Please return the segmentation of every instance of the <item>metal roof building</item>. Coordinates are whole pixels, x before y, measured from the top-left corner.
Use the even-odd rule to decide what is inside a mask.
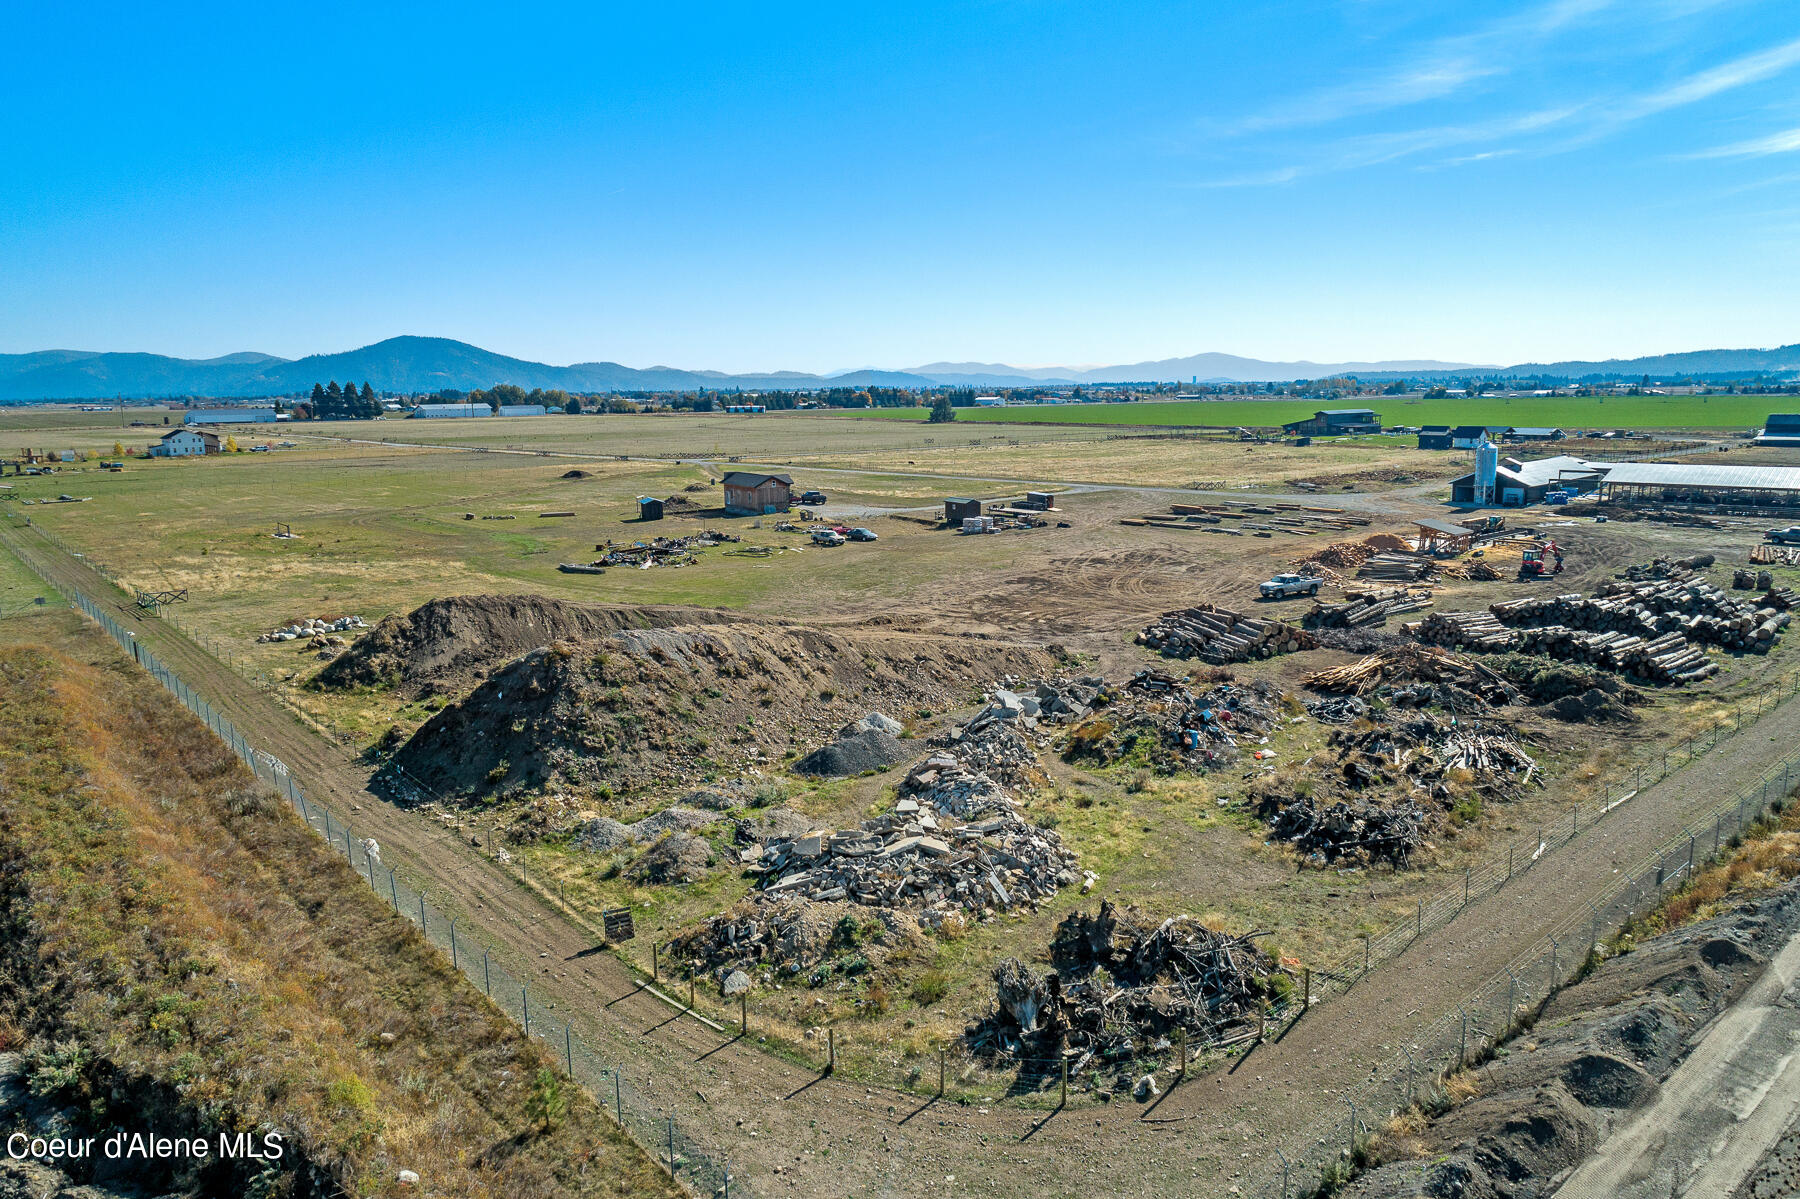
[[[1606,500],[1652,499],[1671,502],[1714,501],[1737,496],[1736,502],[1793,504],[1800,501],[1800,467],[1762,466],[1737,466],[1714,464],[1620,463],[1609,468],[1601,484],[1601,497]]]

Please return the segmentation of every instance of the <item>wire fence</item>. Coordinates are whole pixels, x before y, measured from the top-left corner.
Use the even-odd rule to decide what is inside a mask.
[[[1441,1081],[1464,1065],[1481,1059],[1523,1020],[1531,1018],[1559,987],[1579,979],[1600,940],[1627,926],[1717,858],[1800,783],[1800,752],[1773,763],[1755,783],[1711,808],[1621,875],[1597,900],[1575,904],[1524,952],[1460,1003],[1411,1036],[1400,1052],[1373,1071],[1369,1081],[1332,1104],[1275,1153],[1267,1173],[1243,1192],[1264,1199],[1310,1195],[1328,1173],[1346,1171],[1374,1126],[1418,1103],[1427,1104],[1441,1094]],[[1417,1190],[1384,1193],[1426,1195],[1422,1181]]]
[[[531,1037],[540,1041],[573,1080],[585,1087],[632,1137],[675,1178],[700,1195],[752,1194],[741,1180],[730,1177],[724,1155],[701,1145],[681,1124],[678,1111],[652,1094],[653,1080],[639,1079],[579,1036],[552,1000],[533,996],[529,985],[497,962],[468,927],[432,906],[422,890],[403,881],[396,871],[382,862],[379,846],[307,796],[286,765],[275,756],[252,745],[231,722],[113,618],[106,608],[79,591],[69,592],[27,560],[27,564],[99,626],[225,743],[260,779],[282,795],[303,821],[346,859],[352,868],[395,912],[413,922],[493,1002]]]

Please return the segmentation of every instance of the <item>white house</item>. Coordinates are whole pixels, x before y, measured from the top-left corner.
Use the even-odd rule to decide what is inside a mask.
[[[198,456],[221,453],[220,439],[213,433],[194,429],[182,428],[164,435],[158,444],[150,449],[150,455],[165,457]]]

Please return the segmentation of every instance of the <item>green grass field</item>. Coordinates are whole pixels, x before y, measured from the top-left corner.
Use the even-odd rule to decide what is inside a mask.
[[[957,423],[1047,424],[1060,425],[1270,427],[1305,418],[1322,407],[1371,407],[1390,425],[1461,424],[1469,423],[1615,429],[1735,429],[1761,426],[1769,413],[1792,410],[1799,404],[1793,397],[1718,395],[1712,396],[1546,397],[1429,400],[1401,397],[1369,397],[1358,401],[1266,400],[1179,401],[973,409],[958,409]],[[853,418],[892,421],[924,421],[926,409],[878,409],[855,413]]]

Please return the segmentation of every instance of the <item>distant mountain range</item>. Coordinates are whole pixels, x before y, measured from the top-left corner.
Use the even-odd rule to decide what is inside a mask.
[[[348,352],[290,360],[248,351],[200,361],[142,353],[109,353],[58,350],[0,356],[0,402],[67,399],[278,396],[306,393],[318,381],[369,382],[383,392],[410,394],[446,389],[468,390],[502,384],[580,392],[893,386],[902,387],[960,386],[991,388],[1070,383],[1287,381],[1351,374],[1364,378],[1468,376],[1553,378],[1781,374],[1800,371],[1800,344],[1769,350],[1709,350],[1603,362],[1562,362],[1501,367],[1425,360],[1331,363],[1266,361],[1218,353],[1110,366],[1017,368],[1003,364],[938,362],[906,370],[863,369],[831,375],[788,372],[737,374],[659,366],[634,368],[607,361],[556,366],[500,355],[453,339],[401,336]]]

